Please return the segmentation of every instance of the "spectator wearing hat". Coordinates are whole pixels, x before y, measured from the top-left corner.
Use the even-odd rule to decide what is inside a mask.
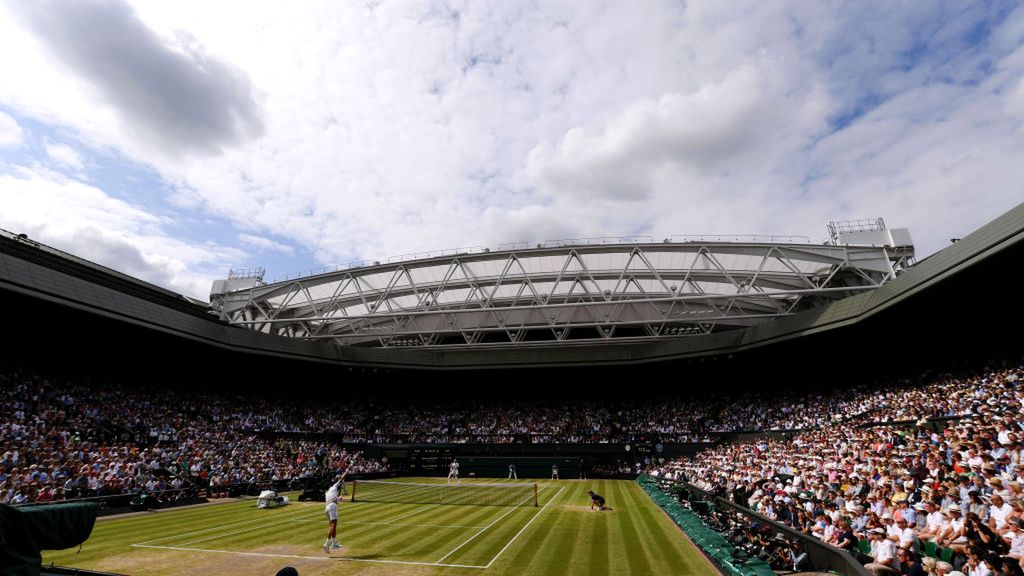
[[[914,507],[911,506],[909,499],[903,499],[898,501],[897,508],[893,513],[894,519],[903,518],[907,520],[908,525],[913,527],[917,525],[917,512]]]
[[[945,510],[945,515],[947,519],[946,527],[936,540],[939,545],[943,547],[953,547],[955,551],[958,545],[961,550],[961,553],[966,540],[964,533],[964,521],[961,515],[961,511],[959,505],[950,505]]]
[[[869,519],[867,515],[864,514],[864,507],[860,505],[854,505],[851,514],[851,528],[858,537],[859,538],[866,538],[867,536],[866,530]]]
[[[929,503],[921,501],[917,503],[913,506],[915,513],[915,523],[911,526],[920,532],[926,529],[927,523],[927,516],[929,509]]]
[[[886,537],[895,542],[899,540],[899,530],[896,525],[894,518],[890,513],[886,512],[880,516],[882,526],[886,531]]]
[[[1000,494],[1005,500],[1008,494],[1008,491],[1005,486],[1003,479],[999,476],[993,476],[985,480],[986,484],[990,489],[992,491],[988,494]]]
[[[874,528],[869,532],[869,536],[871,543],[870,555],[873,561],[865,566],[866,569],[876,576],[882,576],[894,574],[900,574],[900,564],[897,556],[895,544],[890,540],[886,538],[886,531],[881,528]]]

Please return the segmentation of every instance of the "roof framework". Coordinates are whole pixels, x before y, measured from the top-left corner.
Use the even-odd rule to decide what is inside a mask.
[[[903,270],[913,250],[879,246],[845,246],[783,243],[665,242],[547,247],[461,254],[348,269],[211,295],[211,303],[225,321],[262,332],[310,340],[331,340],[342,346],[464,348],[522,346],[529,344],[644,340],[701,335],[752,326],[882,286]]]

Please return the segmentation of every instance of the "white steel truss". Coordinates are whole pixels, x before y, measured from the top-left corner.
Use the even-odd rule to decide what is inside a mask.
[[[297,279],[211,294],[211,303],[225,321],[262,332],[312,340],[332,340],[341,345],[393,347],[473,347],[520,346],[538,342],[575,343],[695,336],[752,326],[884,285],[901,271],[913,253],[911,248],[801,244],[668,242],[565,246],[462,254],[346,269]]]

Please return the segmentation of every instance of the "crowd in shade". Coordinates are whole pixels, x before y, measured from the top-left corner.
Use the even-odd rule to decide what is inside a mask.
[[[870,397],[856,394],[843,401],[807,402],[799,410],[808,417],[789,422],[815,422],[802,430],[746,442],[724,443],[706,449],[692,458],[669,463],[652,470],[655,476],[684,480],[837,547],[866,553],[871,560],[866,567],[875,574],[944,573],[959,571],[974,576],[1021,573],[1020,561],[1024,555],[1024,470],[1021,466],[1023,426],[1024,366],[1011,364],[969,375],[944,374],[918,384],[904,383]]]
[[[213,496],[226,494],[230,486],[251,486],[310,477],[321,467],[330,468],[353,462],[353,473],[378,472],[386,469],[380,461],[355,457],[336,443],[289,437],[267,438],[254,431],[251,423],[260,421],[259,410],[268,406],[258,400],[250,400],[242,411],[227,398],[149,390],[139,391],[113,386],[94,386],[52,380],[16,371],[0,376],[0,503],[14,504],[142,492],[201,490]]]

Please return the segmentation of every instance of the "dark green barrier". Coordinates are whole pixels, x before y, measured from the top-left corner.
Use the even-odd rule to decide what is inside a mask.
[[[681,506],[676,498],[662,492],[652,477],[644,475],[637,478],[637,482],[655,503],[665,511],[668,515],[715,564],[726,573],[732,576],[774,576],[774,572],[765,561],[758,559],[747,559],[740,561],[734,557],[736,549],[722,535],[706,526],[700,518],[691,510]]]
[[[791,540],[798,540],[802,543],[815,570],[825,572],[830,571],[846,576],[871,576],[859,561],[847,552],[822,542],[816,538],[759,514],[749,509],[700,489],[683,481],[664,478],[657,479],[647,476],[645,480],[657,489],[656,482],[667,482],[684,489],[687,493],[684,499],[692,502],[708,502],[715,506],[737,513],[751,521],[770,526],[773,531]]]

